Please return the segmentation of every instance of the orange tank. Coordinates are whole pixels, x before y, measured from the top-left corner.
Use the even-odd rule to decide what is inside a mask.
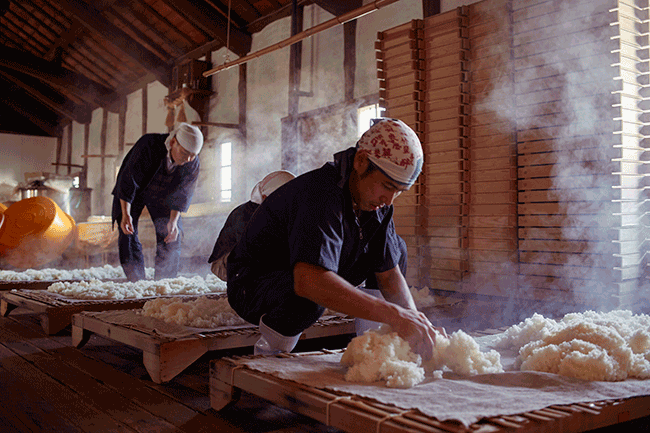
[[[50,262],[59,257],[74,239],[75,222],[73,218],[64,212],[51,198],[43,196],[37,196],[18,201],[9,206],[0,216],[0,254],[5,262],[17,268],[31,268],[41,266]]]

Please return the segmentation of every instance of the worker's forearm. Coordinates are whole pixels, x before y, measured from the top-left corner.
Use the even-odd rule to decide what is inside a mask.
[[[391,323],[399,317],[399,306],[367,294],[357,289],[335,273],[316,266],[300,263],[294,268],[294,287],[297,295],[304,297],[332,310],[355,317],[383,323]]]
[[[175,210],[171,210],[170,217],[170,222],[174,224],[177,224],[181,214],[179,211]]]
[[[131,203],[128,202],[122,199],[120,199],[121,211],[123,215],[130,215],[131,207]]]
[[[388,271],[377,274],[377,280],[383,296],[388,301],[394,303],[403,307],[416,310],[417,308],[406,281],[404,277],[397,267]]]

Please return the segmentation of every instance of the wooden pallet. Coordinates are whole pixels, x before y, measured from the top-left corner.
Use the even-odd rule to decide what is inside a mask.
[[[260,336],[257,325],[201,333],[179,338],[161,335],[154,330],[135,329],[127,325],[110,323],[103,312],[83,312],[72,316],[72,342],[77,347],[82,347],[88,340],[92,334],[97,334],[142,350],[144,364],[152,380],[158,384],[169,381],[209,351],[253,346]],[[346,316],[336,315],[329,315],[322,317],[301,335],[302,340],[355,333],[354,319]]]
[[[60,280],[54,281],[50,280],[44,281],[38,280],[40,281],[4,281],[0,282],[0,292],[4,292],[14,290],[46,290],[52,284],[57,282],[61,282]]]
[[[71,324],[73,315],[85,311],[123,310],[128,309],[141,308],[149,298],[116,300],[68,300],[44,290],[21,289],[7,292],[0,292],[0,314],[5,317],[16,308],[21,307],[32,311],[40,316],[41,324],[46,334],[53,335],[59,332]]]
[[[210,364],[210,396],[212,409],[220,410],[236,402],[243,390],[300,414],[308,416],[324,424],[352,433],[360,431],[402,433],[410,432],[445,433],[498,433],[505,432],[530,433],[535,432],[578,433],[632,420],[650,415],[650,396],[564,405],[555,405],[542,409],[519,414],[486,418],[467,427],[457,422],[449,421],[443,422],[414,410],[407,410],[387,405],[353,394],[332,392],[308,386],[251,369],[240,361],[251,357],[213,359]],[[283,357],[306,356],[315,356],[340,352],[340,350],[278,355]]]

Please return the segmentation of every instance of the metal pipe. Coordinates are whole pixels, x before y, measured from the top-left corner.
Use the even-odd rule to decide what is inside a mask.
[[[379,0],[368,4],[349,12],[312,27],[275,44],[274,44],[233,61],[203,72],[202,76],[207,77],[221,71],[259,57],[284,47],[291,45],[315,34],[340,24],[356,19],[388,5],[395,3],[400,0]]]

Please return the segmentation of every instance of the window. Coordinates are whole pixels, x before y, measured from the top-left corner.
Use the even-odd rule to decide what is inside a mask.
[[[367,130],[370,128],[372,119],[378,118],[382,116],[381,114],[385,109],[379,106],[379,104],[374,104],[362,107],[357,110],[358,114],[357,113],[358,136],[359,138]]]
[[[232,146],[231,142],[226,142],[221,144],[221,158],[220,173],[221,177],[220,186],[220,202],[230,202],[232,198]]]

